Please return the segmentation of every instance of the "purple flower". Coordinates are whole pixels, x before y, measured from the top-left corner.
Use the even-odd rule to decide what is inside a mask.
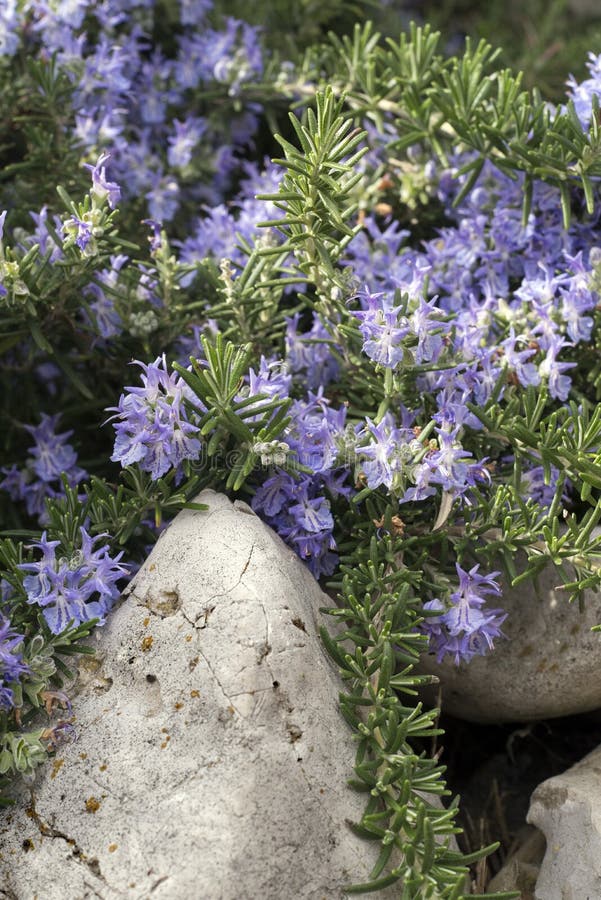
[[[0,710],[10,710],[14,705],[14,696],[11,684],[18,683],[22,675],[29,673],[29,667],[23,660],[22,644],[24,639],[22,635],[17,633],[12,629],[10,621],[4,614],[0,612]]]
[[[443,490],[448,491],[462,492],[465,486],[468,469],[468,463],[471,453],[465,451],[459,440],[459,427],[449,432],[442,429],[437,429],[439,450],[432,452],[427,459],[427,464],[432,473],[431,481],[441,485]]]
[[[565,286],[560,290],[561,302],[560,310],[562,319],[566,324],[567,334],[574,343],[590,340],[593,323],[592,317],[585,314],[594,310],[598,302],[598,295],[590,290],[590,285],[592,278],[592,272],[584,265],[581,252],[573,256],[565,253],[566,260],[573,274]]]
[[[192,233],[181,245],[181,258],[183,262],[197,262],[211,255],[217,260],[224,258],[242,261],[242,255],[235,250],[238,242],[236,227],[236,222],[225,204],[220,204],[212,208],[205,207],[206,216],[198,221],[195,229]]]
[[[66,441],[73,434],[72,430],[57,434],[56,429],[61,418],[60,414],[52,415],[42,414],[39,426],[24,426],[33,438],[35,443],[29,448],[29,457],[21,470],[15,466],[1,469],[6,478],[0,483],[0,487],[8,492],[12,499],[25,502],[28,515],[38,517],[41,524],[47,523],[45,503],[46,498],[57,498],[65,495],[61,477],[66,476],[69,487],[74,487],[87,478],[87,472],[77,466],[77,455],[73,447]]]
[[[92,223],[73,215],[65,221],[62,229],[65,236],[75,242],[81,251],[85,252],[89,246],[88,254],[92,255],[95,244],[93,240],[93,230]]]
[[[412,333],[416,335],[418,343],[415,349],[415,359],[418,364],[437,361],[443,348],[443,341],[444,335],[449,329],[449,324],[440,320],[442,314],[437,305],[437,297],[427,301],[420,297],[416,309],[408,316]]]
[[[203,119],[195,117],[189,117],[182,122],[174,119],[175,134],[169,136],[167,157],[169,165],[176,168],[184,168],[190,164],[195,149],[199,143],[207,127],[206,123]]]
[[[303,473],[297,481],[288,473],[279,470],[256,491],[251,505],[283,539],[307,564],[315,577],[332,574],[337,563],[336,546],[332,532],[334,524],[329,502],[322,492],[322,481],[320,476],[308,476]]]
[[[49,262],[52,264],[63,257],[62,247],[55,240],[50,234],[48,227],[48,211],[47,206],[43,206],[39,212],[30,211],[29,215],[33,220],[35,227],[34,232],[22,239],[23,245],[29,248],[35,244],[39,244],[40,254],[44,255],[49,252]],[[59,233],[63,224],[58,216],[54,215],[53,220],[54,230]]]
[[[367,292],[363,295],[367,305],[367,309],[363,311],[353,311],[352,315],[360,321],[359,329],[364,338],[363,350],[369,358],[378,364],[388,368],[395,368],[402,360],[405,352],[403,341],[410,332],[410,322],[402,312],[400,306],[390,307],[386,301],[380,302],[383,293],[371,294]]]
[[[147,225],[151,232],[150,236],[148,238],[152,255],[162,248],[161,226],[161,222],[151,219],[144,219],[141,224]]]
[[[295,401],[290,408],[291,422],[283,437],[295,453],[301,465],[309,467],[316,473],[324,473],[336,467],[338,458],[344,449],[344,435],[346,419],[346,406],[341,406],[338,410],[332,409],[321,388],[318,393],[309,392],[307,401]]]
[[[121,194],[119,185],[113,182],[107,180],[105,167],[104,165],[111,157],[109,153],[102,153],[99,158],[95,166],[84,164],[92,172],[92,193],[102,202],[106,197],[110,208],[114,209],[120,198]]]
[[[17,5],[17,0],[4,0],[0,14],[0,57],[10,57],[14,56],[18,49],[20,42],[19,29],[23,27],[22,15],[23,14]]]
[[[206,13],[210,11],[213,7],[213,0],[179,0],[180,4],[180,21],[182,25],[189,25],[197,28],[204,18]]]
[[[571,386],[571,379],[563,373],[577,365],[573,362],[559,362],[557,357],[563,348],[571,346],[570,344],[557,338],[546,350],[545,356],[539,366],[539,372],[543,379],[547,382],[550,395],[554,398],[563,401],[567,400]]]
[[[296,314],[292,317],[286,319],[286,358],[292,373],[310,390],[316,390],[321,386],[326,386],[337,377],[339,369],[339,363],[332,351],[341,348],[335,342],[318,315],[314,312],[312,325],[308,332],[299,333],[298,328],[300,320],[300,314]]]
[[[403,293],[408,293],[411,300],[423,296],[425,279],[431,267],[429,262],[422,253],[401,246],[411,232],[402,229],[394,219],[381,224],[373,216],[368,216],[362,221],[363,229],[351,242],[348,249],[349,258],[345,264],[352,266],[354,276],[361,282],[367,281],[376,285],[377,289],[392,292],[397,288]]]
[[[279,359],[266,360],[265,356],[261,356],[258,373],[251,367],[247,377],[249,397],[263,394],[273,398],[286,398],[290,390],[292,379],[288,373],[285,364]]]
[[[259,31],[254,26],[231,17],[227,17],[225,30],[218,32],[207,29],[203,36],[205,40],[204,55],[204,73],[206,78],[230,84],[230,93],[235,94],[240,84],[260,75],[263,68],[262,54],[259,42]]]
[[[476,366],[473,370],[467,369],[460,375],[453,379],[448,379],[442,391],[435,396],[438,409],[432,418],[446,430],[452,430],[465,425],[477,430],[482,427],[480,422],[469,409],[467,403],[472,399],[472,395],[470,374],[474,374],[474,390],[481,385],[475,373]]]
[[[96,618],[103,624],[106,616],[120,593],[115,584],[128,574],[127,567],[119,565],[123,552],[114,557],[110,557],[108,543],[94,550],[94,544],[108,535],[104,534],[92,538],[82,526],[81,531],[81,547],[69,557],[56,555],[56,548],[60,546],[60,541],[48,541],[44,532],[40,540],[27,547],[40,550],[42,554],[40,561],[20,564],[19,568],[29,573],[23,580],[23,586],[27,594],[27,603],[41,606],[45,620],[53,634],[60,634],[71,623],[78,625]]]
[[[592,101],[593,95],[601,96],[601,55],[596,56],[593,52],[589,52],[587,66],[590,77],[579,84],[572,75],[567,83],[574,106],[583,128],[589,128],[592,111]]]
[[[126,387],[127,394],[122,394],[118,406],[107,410],[117,412],[111,419],[119,419],[114,425],[116,436],[112,461],[119,462],[125,467],[136,463],[155,480],[161,477],[172,468],[179,468],[184,459],[194,459],[200,455],[201,442],[192,435],[198,432],[198,427],[189,422],[184,405],[186,386],[182,379],[175,373],[168,374],[166,359],[164,355],[148,365],[138,361],[133,361],[142,368],[144,373],[141,377],[143,387]]]
[[[540,383],[540,376],[536,366],[532,363],[528,362],[536,352],[536,349],[517,350],[516,346],[518,342],[527,340],[522,336],[516,337],[513,328],[511,328],[509,337],[500,343],[504,351],[504,360],[506,364],[516,375],[521,385],[525,387],[530,386],[538,386]]]
[[[162,222],[170,222],[174,217],[178,209],[180,202],[180,187],[177,181],[170,175],[161,175],[161,173],[156,173],[153,178],[152,187],[145,195],[148,202],[148,206],[150,218]]]
[[[296,499],[297,483],[291,475],[282,470],[278,470],[275,474],[266,480],[256,491],[252,500],[252,507],[256,512],[263,513],[268,519],[272,519],[280,513],[288,502]]]
[[[382,484],[391,489],[396,473],[402,471],[403,463],[409,462],[416,453],[422,449],[422,445],[416,440],[410,429],[398,429],[392,416],[388,413],[377,426],[371,419],[366,418],[367,429],[362,429],[357,436],[359,441],[366,437],[370,438],[368,444],[358,446],[356,452],[359,467],[366,479],[368,486],[373,490]]]
[[[507,615],[500,609],[484,609],[488,595],[498,597],[502,594],[496,579],[499,573],[495,572],[485,575],[479,575],[479,564],[466,572],[457,562],[456,567],[459,580],[458,590],[451,594],[449,607],[437,598],[424,604],[424,611],[436,613],[426,617],[419,629],[430,638],[430,650],[436,654],[439,663],[446,654],[452,656],[457,665],[462,661],[468,661],[476,655],[484,655],[494,647],[494,638],[503,636],[500,627]]]
[[[119,292],[119,274],[128,261],[128,257],[122,254],[110,257],[111,268],[103,270],[96,275],[97,281],[89,284],[84,291],[84,295],[90,295],[95,298],[89,305],[90,314],[84,307],[82,312],[84,321],[91,326],[102,340],[108,340],[119,335],[123,332],[123,324],[121,316],[115,307],[114,295]]]
[[[550,506],[555,497],[557,486],[561,477],[561,482],[565,487],[565,479],[557,468],[553,466],[550,467],[550,481],[546,484],[544,468],[541,464],[540,466],[533,466],[522,473],[521,490],[523,496],[533,501],[542,507],[547,508]]]

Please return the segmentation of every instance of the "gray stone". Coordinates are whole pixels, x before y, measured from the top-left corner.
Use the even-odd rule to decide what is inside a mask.
[[[10,900],[79,900],[86,898],[152,900],[330,900],[344,896],[342,885],[366,879],[377,858],[378,845],[358,839],[344,823],[361,819],[365,798],[344,786],[353,769],[354,749],[350,731],[339,713],[337,696],[342,685],[318,638],[319,607],[332,605],[302,563],[245,505],[208,491],[198,497],[210,507],[208,511],[184,510],[163,534],[129,589],[129,596],[97,634],[98,656],[82,664],[75,709],[78,740],[63,747],[39,775],[30,797],[22,791],[14,808],[0,814],[0,883]],[[378,896],[398,896],[398,886]]]
[[[514,589],[505,589],[499,603],[509,615],[502,627],[507,639],[497,639],[493,652],[459,665],[448,659],[439,664],[432,655],[423,655],[418,671],[439,676],[442,707],[445,712],[467,720],[479,722],[525,721],[585,712],[601,707],[601,632],[591,632],[591,627],[601,622],[601,595],[588,591],[585,597],[584,612],[580,612],[578,604],[570,604],[565,591],[556,588],[560,581],[555,568],[551,564],[543,570],[536,590],[532,582],[524,582]],[[437,702],[437,689],[424,692],[431,703]]]
[[[546,837],[547,847],[536,884],[535,900],[598,900],[601,896],[601,747],[587,756],[569,770],[542,783],[533,793],[527,821],[539,828]]]
[[[534,891],[540,868],[546,847],[545,838],[539,829],[526,825],[521,829],[508,853],[508,857],[503,866],[491,880],[487,886],[487,893],[518,891],[520,895],[520,900],[534,900]]]

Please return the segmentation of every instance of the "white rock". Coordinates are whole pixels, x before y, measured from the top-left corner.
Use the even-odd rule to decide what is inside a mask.
[[[590,754],[569,770],[544,782],[536,788],[531,799],[528,821],[538,827],[546,835],[547,847],[536,884],[535,900],[598,900],[601,896],[601,748]]]
[[[354,750],[351,734],[338,709],[339,678],[318,640],[319,607],[332,605],[302,563],[246,506],[209,491],[199,497],[211,510],[182,512],[164,533],[131,586],[131,596],[112,615],[98,637],[98,659],[82,667],[81,690],[74,703],[78,741],[63,747],[39,775],[31,802],[24,793],[16,807],[0,814],[0,883],[11,900],[80,900],[86,898],[146,900],[321,900],[342,897],[342,885],[366,879],[376,859],[379,845],[356,838],[344,822],[360,820],[365,799],[344,785],[353,772]],[[398,897],[398,886],[381,895]]]
[[[496,639],[493,652],[457,666],[448,658],[438,665],[434,656],[423,656],[418,671],[439,676],[443,711],[461,718],[478,722],[524,721],[586,712],[601,707],[601,632],[591,632],[591,627],[601,622],[601,594],[586,593],[584,613],[580,612],[578,605],[569,603],[566,592],[554,589],[560,582],[554,566],[548,566],[539,578],[538,594],[531,582],[523,583],[512,590],[506,589],[498,603],[508,614],[502,628],[508,639]],[[436,703],[436,692],[431,689],[425,694],[431,702]]]

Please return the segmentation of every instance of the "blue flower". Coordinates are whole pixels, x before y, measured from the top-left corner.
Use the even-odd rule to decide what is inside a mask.
[[[306,563],[315,577],[333,574],[338,558],[334,552],[336,545],[333,535],[334,522],[329,502],[322,492],[323,488],[321,477],[302,474],[298,480],[289,474],[279,469],[256,492],[252,501],[252,508],[264,517],[267,522]]]
[[[450,325],[446,322],[441,321],[442,312],[437,306],[437,296],[428,301],[420,297],[416,307],[409,317],[411,331],[417,338],[417,346],[415,350],[415,359],[418,364],[437,361],[444,346],[444,335],[449,331]]]
[[[74,215],[65,221],[63,228],[63,232],[68,239],[75,242],[82,252],[86,251],[91,255],[95,245],[93,238],[93,227],[91,221],[80,218]]]
[[[114,557],[110,557],[108,543],[95,549],[94,544],[108,535],[102,534],[92,538],[83,527],[80,528],[81,546],[70,558],[63,556],[57,558],[56,550],[60,545],[60,541],[48,541],[44,531],[40,541],[27,546],[41,551],[42,557],[36,562],[23,563],[18,567],[29,574],[24,577],[23,584],[28,603],[41,606],[45,620],[53,634],[60,634],[71,623],[78,625],[98,617],[101,625],[120,593],[116,583],[128,574],[127,567],[119,565],[123,552]]]
[[[21,677],[30,672],[30,668],[23,660],[23,636],[13,630],[9,619],[0,611],[0,710],[10,710],[14,705],[14,697],[12,685],[19,682]]]
[[[506,364],[515,374],[521,385],[525,387],[530,386],[538,386],[540,383],[540,375],[536,366],[531,362],[527,362],[536,354],[536,349],[529,348],[520,351],[516,349],[517,342],[527,340],[522,336],[515,337],[514,328],[510,328],[510,337],[500,343],[504,351],[504,360]]]
[[[138,463],[141,469],[150,473],[153,480],[159,479],[172,468],[179,469],[183,460],[199,458],[201,443],[194,435],[200,429],[188,420],[184,404],[186,389],[185,382],[175,373],[168,374],[166,359],[164,355],[150,364],[134,361],[145,372],[141,377],[143,387],[126,387],[127,393],[121,395],[118,406],[109,409],[117,413],[110,418],[119,420],[113,425],[116,432],[116,438],[112,460],[126,466]]]
[[[121,196],[121,190],[117,183],[108,181],[106,175],[105,165],[111,157],[109,153],[102,153],[99,158],[95,166],[84,164],[92,172],[92,194],[102,201],[106,198],[111,209],[115,208]]]
[[[300,314],[296,314],[292,317],[286,319],[286,359],[292,372],[308,389],[313,391],[326,386],[338,376],[339,364],[333,352],[340,349],[317,314],[314,312],[312,326],[307,332],[299,333]]]
[[[87,478],[87,472],[77,465],[77,455],[72,445],[67,442],[73,431],[55,433],[61,417],[59,413],[52,416],[42,413],[40,425],[24,427],[34,439],[34,444],[30,447],[28,457],[23,468],[6,467],[1,470],[6,477],[0,483],[0,487],[8,492],[12,499],[25,502],[28,515],[37,517],[42,525],[47,522],[45,500],[65,496],[62,479],[65,475],[69,486],[74,487]]]
[[[175,133],[168,138],[168,147],[167,158],[169,165],[178,168],[186,168],[190,163],[195,149],[198,145],[207,127],[206,122],[201,118],[190,116],[181,122],[175,118],[173,122]]]
[[[261,395],[274,399],[283,399],[287,398],[290,390],[292,379],[288,373],[285,364],[279,359],[266,360],[265,356],[261,356],[258,372],[251,367],[248,374],[245,378],[246,383],[241,392],[236,399],[240,400]],[[249,404],[245,409],[249,411],[256,407],[260,409],[265,400],[261,401],[257,400],[257,404]],[[249,421],[256,420],[256,417],[251,417]]]
[[[20,42],[19,33],[19,28],[22,27],[22,13],[17,5],[17,0],[4,0],[0,14],[0,57],[11,57],[15,55],[19,47]]]
[[[570,97],[574,104],[575,111],[584,129],[589,127],[592,113],[592,99],[594,95],[601,96],[601,54],[596,56],[593,52],[589,52],[587,66],[590,77],[579,84],[572,75],[567,83],[570,90]]]
[[[309,392],[307,400],[294,401],[290,409],[291,422],[283,437],[295,453],[300,464],[308,467],[315,473],[325,473],[336,467],[338,458],[344,450],[344,437],[346,418],[346,407],[342,406],[338,409],[333,409],[328,399],[323,396],[322,388],[316,393]]]
[[[494,647],[494,639],[503,635],[500,627],[507,616],[501,609],[483,609],[489,596],[500,597],[501,591],[496,579],[498,572],[483,575],[479,573],[479,564],[466,572],[457,562],[456,569],[459,580],[458,590],[451,593],[449,606],[445,605],[438,597],[423,604],[423,610],[428,613],[419,629],[429,637],[431,652],[435,653],[439,663],[447,655],[451,656],[457,665],[462,661],[468,661],[476,655],[484,655]]]
[[[366,418],[367,429],[361,429],[357,436],[358,441],[362,441],[364,437],[369,437],[369,443],[357,446],[356,454],[359,468],[365,477],[368,487],[374,489],[381,485],[391,489],[396,473],[402,471],[403,461],[400,454],[404,451],[409,451],[404,454],[406,463],[418,451],[422,449],[422,445],[415,440],[413,432],[409,429],[399,429],[396,425],[392,416],[389,412],[377,426],[371,419]],[[413,440],[414,446],[410,446]]]
[[[572,345],[557,337],[546,349],[545,355],[539,366],[539,372],[542,377],[547,383],[551,397],[565,402],[568,398],[571,386],[571,379],[563,373],[576,366],[576,362],[559,362],[557,358],[562,349]]]
[[[204,18],[206,13],[210,11],[213,7],[213,0],[179,0],[180,4],[180,21],[182,25],[189,25],[197,28]]]
[[[395,368],[402,360],[405,353],[403,342],[411,330],[410,323],[400,306],[390,307],[386,301],[380,303],[380,298],[385,296],[381,293],[371,294],[367,292],[363,295],[368,309],[361,311],[353,311],[353,316],[358,319],[360,323],[359,328],[364,338],[363,351],[368,357],[378,364],[388,368]]]

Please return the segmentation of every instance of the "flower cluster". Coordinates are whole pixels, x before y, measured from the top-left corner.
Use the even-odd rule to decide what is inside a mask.
[[[5,467],[1,470],[6,477],[0,483],[0,487],[9,493],[12,500],[24,502],[29,516],[36,517],[41,524],[47,524],[45,502],[47,498],[57,498],[64,495],[63,477],[70,487],[74,487],[87,478],[86,471],[77,466],[77,453],[67,439],[73,435],[73,429],[60,433],[56,432],[61,416],[57,414],[52,416],[42,413],[40,425],[24,427],[34,439],[34,444],[30,447],[27,461],[21,469],[16,466]]]
[[[198,426],[189,421],[184,403],[186,393],[184,381],[175,373],[169,374],[164,354],[149,365],[136,361],[143,371],[141,378],[144,387],[126,386],[127,393],[121,395],[118,406],[113,408],[116,414],[110,418],[119,420],[113,425],[117,434],[112,460],[127,466],[137,463],[143,471],[150,472],[152,479],[158,479],[172,468],[179,469],[184,460],[198,458],[201,450],[201,441],[192,435],[198,434]]]
[[[13,56],[21,47],[53,56],[72,81],[76,139],[89,159],[108,145],[113,148],[113,164],[126,199],[143,198],[150,218],[165,222],[173,219],[190,192],[197,201],[200,191],[215,201],[240,163],[235,154],[250,143],[257,125],[257,110],[232,111],[231,117],[190,115],[189,109],[205,105],[197,100],[208,87],[218,85],[226,98],[230,96],[232,108],[242,85],[261,78],[264,64],[258,29],[231,16],[213,16],[212,26],[207,19],[213,8],[212,0],[181,3],[173,25],[175,47],[151,49],[146,28],[155,3],[124,3],[112,1],[79,0],[74,15],[35,0],[28,0],[29,28],[18,28],[24,13],[13,12],[0,32],[7,31],[3,54]],[[95,189],[104,190],[101,162],[94,177]],[[87,242],[86,228],[73,221],[78,230],[77,240]],[[208,170],[210,177],[199,186],[197,175]],[[111,204],[117,199],[110,193]]]
[[[484,655],[493,648],[495,638],[502,636],[501,626],[507,615],[499,609],[484,609],[488,596],[498,597],[502,594],[496,579],[499,573],[495,572],[485,575],[479,575],[479,564],[467,571],[456,564],[459,585],[457,590],[451,593],[449,606],[437,598],[424,603],[424,611],[428,614],[420,629],[429,637],[429,645],[431,652],[435,653],[439,662],[448,653],[458,665],[460,661],[468,661],[476,655]]]
[[[279,469],[259,487],[253,498],[252,505],[307,564],[316,578],[332,574],[337,563],[337,556],[334,552],[336,545],[333,534],[334,524],[330,503],[324,495],[321,479],[312,477],[295,478],[285,471]]]
[[[77,625],[97,618],[101,624],[120,593],[116,584],[128,574],[127,567],[119,564],[124,552],[111,557],[106,542],[99,547],[93,547],[105,534],[93,537],[82,527],[80,531],[82,545],[69,556],[63,555],[57,556],[57,549],[62,544],[57,540],[48,540],[45,531],[39,541],[27,546],[42,552],[39,561],[22,563],[18,568],[28,573],[23,580],[23,587],[27,594],[27,602],[41,607],[50,631],[54,634],[59,634],[71,624]]]

